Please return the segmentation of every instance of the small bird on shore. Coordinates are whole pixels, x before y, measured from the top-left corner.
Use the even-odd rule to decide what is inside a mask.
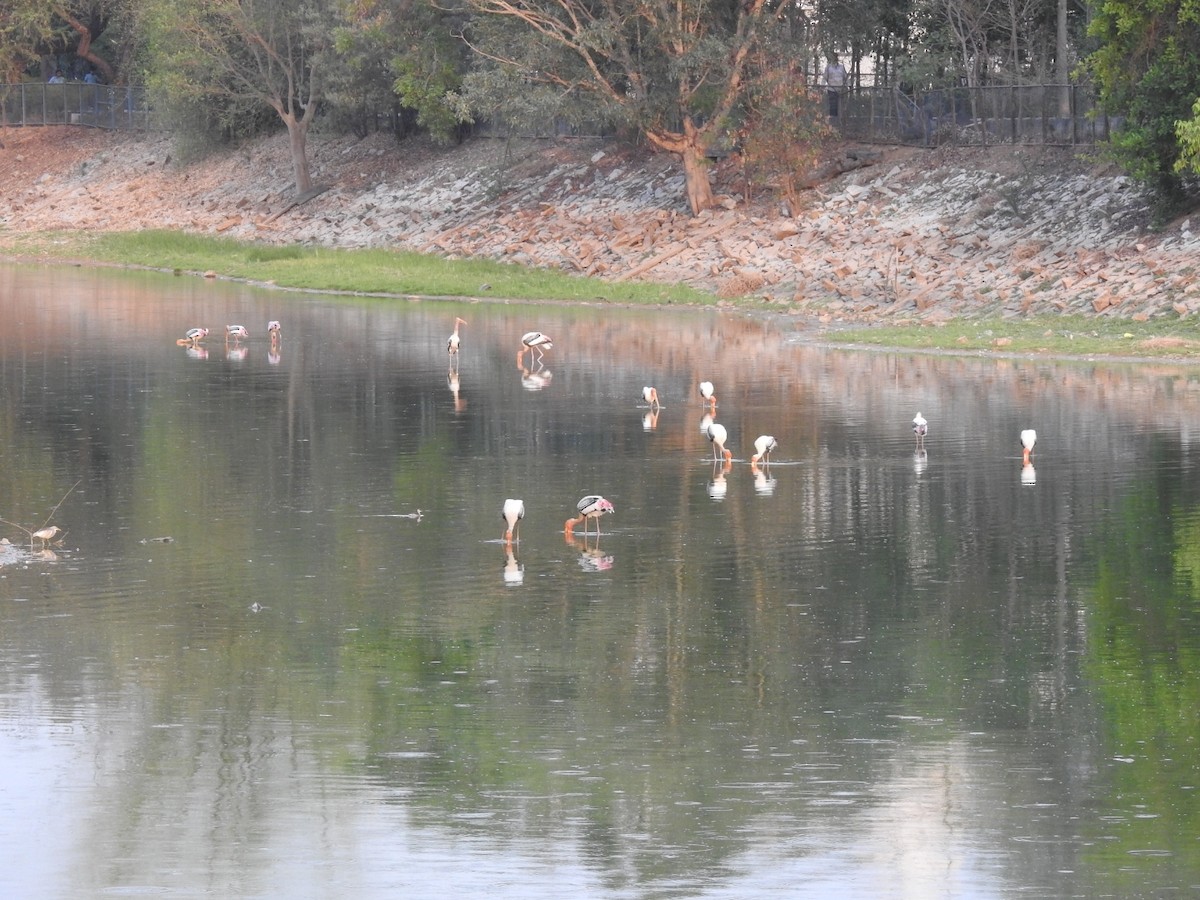
[[[726,427],[718,423],[713,423],[708,426],[705,432],[713,447],[714,462],[722,458],[727,462],[731,459],[732,455],[731,451],[725,448],[725,442],[728,436]]]
[[[596,534],[598,538],[600,529],[598,518],[606,514],[615,512],[614,505],[601,495],[587,495],[579,500],[577,507],[580,515],[567,520],[564,525],[564,534],[570,536],[575,526],[581,523],[585,524],[585,536],[591,527],[587,524],[593,519],[597,520]]]
[[[514,540],[520,521],[525,517],[525,508],[522,500],[509,498],[505,500],[502,509],[501,515],[506,523],[505,542],[510,545]]]
[[[1037,438],[1036,430],[1032,429],[1021,430],[1020,437],[1021,443],[1023,447],[1023,462],[1027,464],[1029,463]]]
[[[769,435],[760,435],[754,442],[756,452],[752,455],[751,460],[752,464],[756,464],[761,461],[769,463],[769,456],[772,451],[777,448],[778,443],[774,437]]]
[[[656,388],[649,386],[643,387],[642,395],[643,399],[652,409],[656,410],[660,409],[660,404]]]

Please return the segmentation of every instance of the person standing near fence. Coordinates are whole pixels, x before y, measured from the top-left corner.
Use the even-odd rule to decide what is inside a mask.
[[[845,88],[847,72],[844,66],[840,63],[836,54],[830,54],[824,73],[827,90],[829,117],[835,119],[839,117],[839,107],[840,93]]]

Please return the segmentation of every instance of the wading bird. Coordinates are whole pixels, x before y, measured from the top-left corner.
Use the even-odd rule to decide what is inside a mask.
[[[570,536],[575,526],[581,523],[585,524],[585,536],[589,529],[588,522],[593,519],[597,519],[597,527],[596,532],[598,538],[600,528],[598,519],[605,514],[615,512],[615,508],[611,502],[602,496],[598,495],[587,495],[579,500],[577,507],[580,515],[567,520],[564,525],[564,535]]]
[[[277,343],[281,335],[281,323],[277,320],[270,320],[267,325],[267,330],[271,343]]]
[[[61,530],[58,526],[49,526],[31,533],[31,546],[32,544],[32,539],[36,539],[40,541],[43,546],[54,538]]]
[[[459,351],[461,341],[459,333],[459,326],[466,324],[466,320],[456,317],[455,322],[454,329],[447,342],[447,351],[453,360],[457,358]]]
[[[531,331],[523,335],[521,339],[521,347],[518,354],[518,365],[522,364],[521,360],[525,352],[529,351],[532,359],[535,352],[539,363],[543,359],[544,352],[553,348],[552,339],[547,335],[537,331]]]
[[[1037,432],[1033,429],[1021,430],[1020,437],[1021,443],[1023,447],[1023,462],[1028,464],[1037,439]]]
[[[642,395],[643,399],[653,410],[657,410],[661,408],[656,388],[649,386],[643,387]]]
[[[511,545],[518,528],[520,520],[524,518],[525,508],[522,500],[509,498],[504,501],[501,515],[506,524],[505,543]]]
[[[717,401],[715,396],[713,382],[705,381],[699,383],[699,392],[704,402],[710,405],[710,407],[715,407]]]
[[[249,333],[245,326],[241,325],[226,325],[226,342],[232,337],[236,343],[242,338],[249,338]]]
[[[769,456],[772,451],[777,448],[778,443],[774,437],[769,435],[762,435],[755,439],[754,445],[756,452],[752,455],[751,460],[752,464],[756,464],[761,461],[769,464]]]
[[[706,435],[712,444],[714,461],[718,460],[722,458],[727,462],[731,459],[732,455],[731,451],[725,448],[725,442],[727,439],[727,429],[722,425],[718,423],[713,423],[708,426],[706,430]]]
[[[190,328],[185,334],[185,338],[177,340],[178,345],[183,346],[189,344],[195,346],[209,334],[209,329],[202,327]]]
[[[913,419],[913,432],[916,438],[918,444],[922,443],[928,431],[928,423],[921,413],[922,412],[918,412]]]

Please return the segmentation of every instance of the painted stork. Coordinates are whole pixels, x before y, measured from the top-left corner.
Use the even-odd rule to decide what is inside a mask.
[[[913,419],[913,432],[918,443],[922,443],[928,431],[928,423],[924,416],[918,411]]]
[[[778,443],[774,437],[769,435],[762,435],[755,439],[754,445],[756,452],[752,455],[751,460],[752,464],[756,464],[761,461],[769,463],[769,456],[772,451],[777,448]]]
[[[649,386],[645,386],[642,391],[643,400],[653,409],[657,411],[661,406],[656,388]]]
[[[250,337],[247,328],[243,325],[226,325],[226,342],[232,337],[235,343],[241,339]]]
[[[1027,464],[1030,463],[1030,459],[1037,439],[1037,432],[1033,429],[1026,429],[1021,431],[1020,436],[1021,443],[1023,447],[1023,462]]]
[[[539,331],[532,331],[524,334],[521,339],[521,347],[518,354],[518,364],[525,352],[529,350],[532,361],[533,353],[537,353],[537,361],[541,362],[544,352],[553,348],[553,342],[549,336]]]
[[[505,543],[511,545],[518,528],[520,521],[525,517],[525,508],[522,500],[509,498],[503,504],[501,515],[506,524]]]
[[[466,320],[456,317],[453,332],[449,337],[447,343],[447,351],[452,359],[457,358],[459,351],[461,341],[459,333],[459,326],[467,324]]]
[[[711,423],[706,430],[706,434],[713,447],[714,462],[722,458],[727,462],[731,459],[732,455],[730,450],[726,449],[725,444],[728,436],[726,427],[718,423]]]
[[[572,533],[575,526],[581,523],[585,524],[585,536],[588,532],[589,528],[588,522],[593,519],[597,519],[597,527],[596,532],[598,538],[600,528],[598,519],[605,514],[615,512],[615,508],[611,502],[602,496],[598,495],[587,495],[579,500],[577,507],[580,515],[567,520],[564,525],[564,534],[569,537]]]
[[[707,403],[710,407],[715,407],[717,401],[715,396],[713,383],[708,381],[704,381],[699,383],[699,392],[703,402]]]
[[[190,328],[185,334],[185,338],[177,340],[177,345],[184,346],[189,344],[195,346],[209,334],[209,329],[202,327]]]

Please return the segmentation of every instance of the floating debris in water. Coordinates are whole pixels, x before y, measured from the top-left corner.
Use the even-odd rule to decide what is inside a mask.
[[[170,536],[161,536],[163,537],[146,538],[139,541],[140,544],[157,543],[172,543],[175,539]]]

